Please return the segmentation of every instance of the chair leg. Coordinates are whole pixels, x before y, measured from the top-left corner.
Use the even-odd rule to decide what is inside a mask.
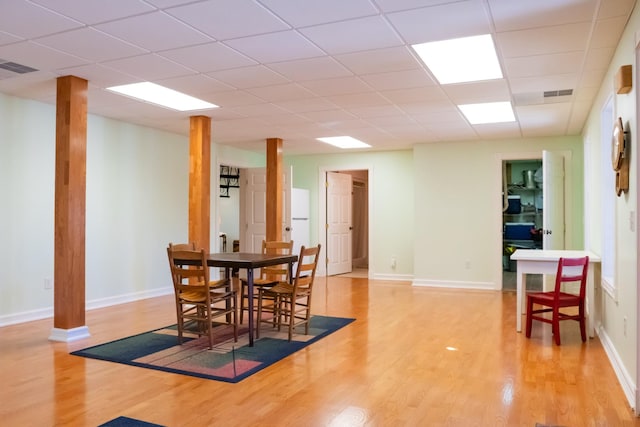
[[[530,339],[532,327],[532,315],[533,303],[531,299],[527,297],[527,302],[526,323],[526,337]]]
[[[560,334],[559,319],[559,310],[556,306],[553,311],[552,320],[552,333],[553,333],[556,345],[560,346],[561,344]]]
[[[586,329],[584,311],[584,304],[580,304],[579,309],[579,320],[581,335],[582,342],[586,342]]]
[[[240,303],[240,323],[242,324],[243,322],[245,306],[245,295],[246,287],[243,281],[241,281]]]

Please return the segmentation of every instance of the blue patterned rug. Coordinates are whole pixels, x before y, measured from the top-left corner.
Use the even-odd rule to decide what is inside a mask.
[[[100,425],[99,427],[164,427],[164,426],[157,424],[147,422],[127,417],[122,416]]]
[[[245,328],[238,341],[234,343],[231,326],[217,326],[214,336],[215,341],[212,351],[208,347],[208,338],[185,333],[183,344],[178,344],[177,331],[174,325],[76,351],[70,354],[96,359],[221,381],[236,383],[253,374],[327,336],[354,321],[356,319],[321,316],[312,316],[308,335],[303,335],[304,329],[299,327],[291,342],[287,341],[288,336],[285,328],[280,332],[263,327],[260,339],[255,340],[253,348],[248,346],[248,335]]]

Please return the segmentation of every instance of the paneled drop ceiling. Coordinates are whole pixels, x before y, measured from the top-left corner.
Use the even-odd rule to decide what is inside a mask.
[[[314,140],[318,137],[349,135],[371,144],[373,150],[404,149],[418,143],[454,140],[475,140],[579,134],[636,0],[203,0],[0,0],[0,89],[2,93],[55,104],[56,77],[72,74],[89,80],[89,113],[188,135],[190,115],[200,114],[212,117],[212,135],[215,143],[263,152],[265,138],[282,137],[286,154],[325,153],[339,150]],[[497,80],[440,86],[414,53],[410,44],[492,33],[505,78]],[[217,109],[182,114],[105,91],[106,87],[149,80],[221,106]],[[470,126],[455,105],[510,100],[516,112],[516,122]],[[545,97],[545,92],[572,90],[572,95]]]

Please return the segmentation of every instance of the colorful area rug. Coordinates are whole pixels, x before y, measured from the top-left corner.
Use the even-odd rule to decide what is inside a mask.
[[[212,351],[208,347],[208,338],[185,333],[183,344],[178,345],[176,325],[151,331],[73,352],[70,354],[96,359],[221,381],[236,383],[332,333],[354,321],[356,319],[321,316],[312,316],[308,335],[303,335],[304,329],[300,326],[290,342],[285,328],[280,332],[262,326],[260,339],[254,340],[254,347],[249,347],[246,327],[242,330],[237,342],[233,342],[232,327],[226,326],[217,327],[214,333],[215,342]]]
[[[165,427],[158,424],[150,423],[143,421],[127,417],[122,416],[100,425],[99,427]]]

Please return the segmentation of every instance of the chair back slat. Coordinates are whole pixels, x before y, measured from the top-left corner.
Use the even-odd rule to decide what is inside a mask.
[[[269,266],[261,268],[259,277],[262,279],[270,279],[276,281],[289,281],[289,264],[279,264],[281,265]],[[294,243],[293,240],[289,241],[268,241],[262,240],[262,254],[272,254],[291,255],[292,253]]]
[[[579,294],[581,298],[585,298],[586,288],[586,284],[589,261],[589,256],[577,258],[565,258],[561,257],[558,262],[558,266],[556,275],[555,290],[555,298],[558,299],[564,284],[571,283],[579,282]]]

